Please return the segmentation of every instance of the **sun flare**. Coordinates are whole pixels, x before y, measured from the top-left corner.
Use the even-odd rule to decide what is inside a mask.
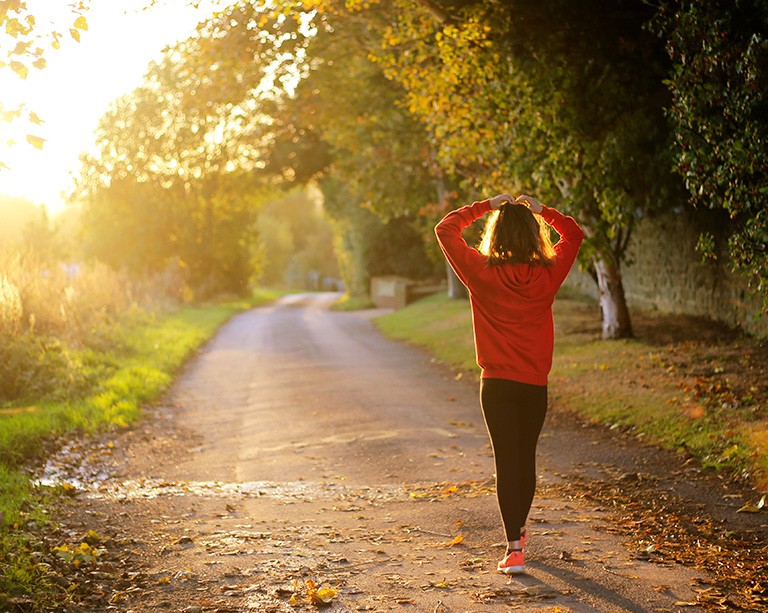
[[[94,3],[86,15],[88,26],[78,42],[62,38],[61,49],[46,49],[46,68],[40,69],[30,68],[25,80],[10,70],[0,70],[0,194],[25,198],[44,205],[52,214],[65,207],[63,194],[71,188],[73,172],[77,171],[79,154],[92,148],[94,128],[111,101],[139,86],[150,62],[161,54],[164,47],[191,34],[197,24],[216,4],[212,1],[194,7],[185,2],[159,3],[146,10],[140,10],[144,3],[133,0],[113,0]],[[66,19],[49,7],[37,7],[36,21],[46,27],[50,24],[67,33]],[[3,121],[2,114],[20,110],[20,114],[11,121]]]

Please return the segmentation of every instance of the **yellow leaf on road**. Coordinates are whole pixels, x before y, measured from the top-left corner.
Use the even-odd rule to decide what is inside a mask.
[[[317,605],[329,605],[338,594],[336,589],[328,587],[322,587],[318,589],[313,588],[309,590],[308,595],[311,603]]]
[[[766,496],[764,495],[758,502],[757,504],[752,504],[750,500],[736,512],[758,513],[766,509]]]
[[[86,18],[83,16],[79,16],[74,23],[74,27],[80,30],[88,30],[88,26]]]

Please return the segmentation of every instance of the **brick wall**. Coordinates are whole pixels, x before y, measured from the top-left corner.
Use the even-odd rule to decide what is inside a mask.
[[[709,230],[718,238],[718,246],[725,245],[722,228],[727,226],[728,218],[708,212],[697,211],[695,216],[689,211],[683,210],[641,220],[635,229],[628,251],[629,261],[623,265],[623,281],[630,307],[656,309],[660,312],[704,316],[727,323],[759,336],[768,336],[768,314],[756,321],[754,315],[760,312],[760,300],[749,293],[745,280],[729,271],[722,249],[720,258],[713,262],[702,262],[696,246],[700,232]],[[596,297],[597,288],[589,275],[574,270],[566,284]]]

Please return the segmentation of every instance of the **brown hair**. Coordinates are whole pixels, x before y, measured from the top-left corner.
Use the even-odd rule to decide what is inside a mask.
[[[482,254],[487,256],[489,264],[495,266],[507,263],[549,265],[554,263],[555,253],[551,243],[548,225],[539,217],[534,215],[527,206],[520,204],[506,203],[490,215],[486,223],[481,241],[478,249]]]

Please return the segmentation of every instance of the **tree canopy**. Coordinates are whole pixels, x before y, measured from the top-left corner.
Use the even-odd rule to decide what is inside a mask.
[[[174,261],[183,268],[190,286],[200,295],[221,291],[244,291],[252,273],[254,206],[265,186],[255,180],[255,171],[262,163],[260,153],[267,131],[265,118],[245,102],[233,104],[234,95],[218,82],[216,67],[197,72],[189,61],[197,46],[208,41],[197,37],[168,50],[161,61],[152,65],[142,86],[117,100],[98,124],[96,155],[83,155],[83,167],[74,198],[84,201],[87,250],[115,266],[126,266],[135,273],[157,271]],[[230,57],[229,84],[239,84],[238,64]]]
[[[736,269],[746,274],[753,288],[763,296],[763,307],[768,310],[768,4],[763,0],[741,0],[737,2],[698,2],[686,0],[677,0],[663,3],[653,25],[664,39],[671,62],[671,70],[667,81],[672,97],[668,112],[674,131],[674,164],[684,180],[692,201],[696,206],[725,211],[731,220],[727,252]],[[701,242],[702,252],[712,256],[716,247],[713,235],[704,235]]]
[[[198,219],[194,245],[208,244],[213,226],[205,223],[246,191],[315,182],[324,193],[326,211],[336,220],[337,244],[345,245],[353,269],[374,270],[369,253],[381,228],[422,219],[421,231],[428,241],[433,218],[454,204],[500,191],[530,192],[575,216],[588,232],[580,263],[598,281],[606,338],[632,335],[620,269],[637,220],[684,204],[687,189],[696,205],[724,209],[734,218],[731,259],[759,285],[765,278],[765,123],[766,8],[762,0],[745,0],[729,7],[674,0],[654,6],[640,0],[537,0],[282,0],[278,2],[237,1],[216,14],[151,68],[146,85],[119,102],[101,129],[102,160],[91,160],[87,185],[98,186],[91,196],[139,184],[143,203],[161,195],[195,203],[177,207],[185,221]],[[353,285],[365,291],[364,274]]]

